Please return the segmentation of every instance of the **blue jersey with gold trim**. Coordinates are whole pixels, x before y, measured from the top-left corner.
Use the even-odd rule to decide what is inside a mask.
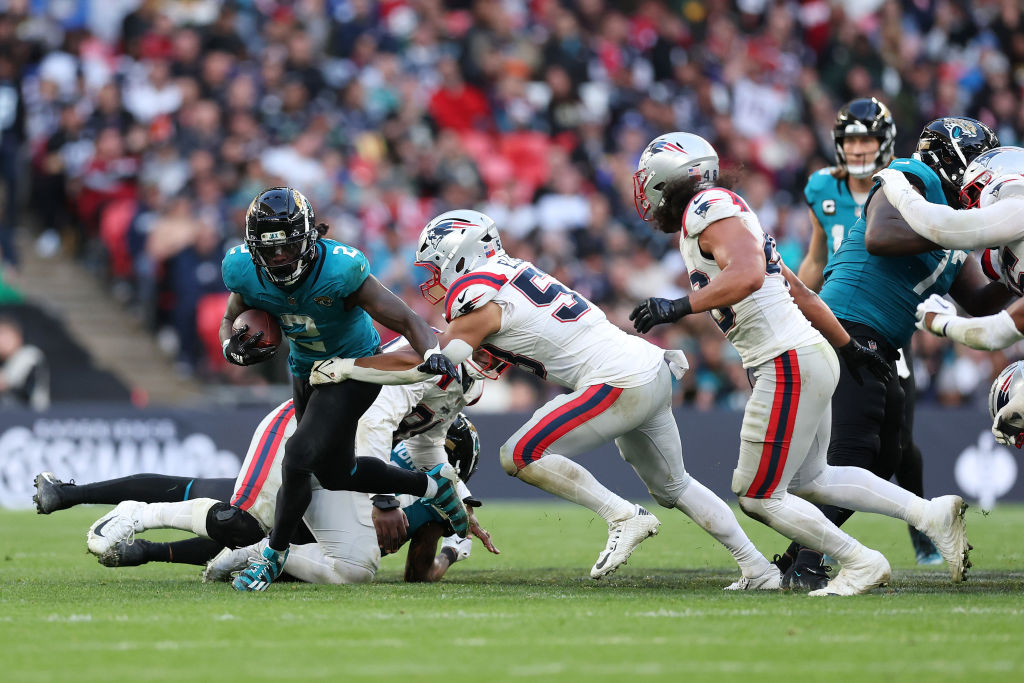
[[[825,270],[825,280],[820,295],[838,318],[871,326],[896,348],[906,346],[915,330],[917,306],[935,292],[945,296],[963,265],[968,252],[948,250],[938,250],[908,256],[886,257],[869,254],[865,245],[866,224],[863,215],[853,227]],[[924,189],[924,197],[933,203],[947,204],[939,177],[925,163],[912,159],[896,159],[889,166],[906,174],[910,180]],[[868,197],[867,204],[880,185],[876,183]]]
[[[222,275],[225,286],[231,291],[240,294],[248,306],[264,310],[274,315],[289,340],[289,367],[293,375],[306,379],[314,362],[332,357],[353,358],[372,355],[378,350],[380,339],[369,315],[359,306],[346,310],[344,300],[358,289],[370,274],[369,264],[365,256],[357,249],[333,240],[323,239],[317,243],[317,258],[308,275],[294,287],[278,287],[260,276],[245,244],[229,249],[222,263]]]

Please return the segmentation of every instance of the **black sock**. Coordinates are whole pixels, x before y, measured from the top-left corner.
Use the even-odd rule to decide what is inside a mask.
[[[794,563],[794,567],[818,567],[822,565],[823,559],[823,554],[819,551],[804,547],[799,550]]]
[[[173,502],[185,500],[185,494],[193,480],[192,478],[153,474],[139,474],[125,477],[92,483],[63,487],[60,492],[62,498],[68,507],[79,504],[117,504],[125,500],[133,500],[143,502]]]
[[[369,493],[383,491],[420,496],[424,495],[428,486],[426,475],[420,472],[406,470],[373,457],[357,457],[356,462],[356,471],[351,476],[347,490]]]
[[[198,537],[166,543],[151,542],[139,539],[136,543],[145,543],[143,555],[147,563],[153,561],[199,565],[204,565],[216,555],[224,546],[210,539]]]

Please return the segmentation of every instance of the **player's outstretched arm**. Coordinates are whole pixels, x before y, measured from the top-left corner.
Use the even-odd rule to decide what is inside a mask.
[[[427,323],[414,312],[399,298],[382,284],[374,276],[369,275],[355,292],[344,300],[347,309],[357,306],[361,307],[376,321],[387,328],[399,333],[407,339],[412,349],[416,351],[422,360],[428,351],[437,347],[438,341],[433,331]]]
[[[948,206],[930,203],[914,189],[903,173],[889,168],[876,174],[874,178],[882,182],[882,189],[890,203],[897,209],[908,226],[923,238],[943,247],[951,249],[976,249],[1005,244],[1024,238],[1024,199],[1008,198],[983,208],[967,210],[958,210]]]
[[[919,235],[910,228],[898,210],[893,206],[883,192],[873,192],[864,208],[865,226],[865,247],[870,254],[881,256],[896,256],[917,254],[940,249],[939,245]]]
[[[781,271],[789,284],[791,294],[795,302],[809,322],[818,330],[843,358],[851,370],[854,378],[858,383],[862,383],[860,369],[866,369],[883,382],[888,382],[892,375],[892,367],[877,353],[861,345],[848,334],[825,303],[821,300],[819,296],[806,287],[784,263]]]
[[[955,307],[940,296],[933,294],[930,298],[920,304],[917,309],[918,327],[977,350],[1000,350],[1024,339],[1024,299],[1019,299],[1007,309],[993,315],[971,318],[957,316]]]
[[[827,238],[823,229],[813,211],[809,211],[812,228],[812,234],[807,253],[800,265],[797,276],[811,291],[819,292],[823,284],[823,272],[828,259],[828,247]]]
[[[950,288],[949,294],[969,315],[978,316],[995,314],[1004,309],[1015,297],[1002,282],[992,282],[984,273],[979,262],[973,255],[968,255]]]

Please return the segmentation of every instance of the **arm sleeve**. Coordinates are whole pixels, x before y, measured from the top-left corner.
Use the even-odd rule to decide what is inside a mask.
[[[1001,350],[1019,341],[1024,340],[1024,336],[1016,327],[1010,315],[1004,310],[997,314],[975,318],[950,317],[939,326],[938,321],[933,321],[933,328],[941,329],[944,336],[971,348],[979,350]]]
[[[887,179],[882,188],[889,200],[900,213],[909,226],[919,235],[946,248],[961,249],[973,249],[1005,244],[1024,237],[1024,199],[1009,198],[980,209],[957,210],[947,206],[929,202],[914,190],[909,182],[901,174],[900,178]]]
[[[353,365],[347,374],[348,378],[369,383],[385,385],[406,385],[433,379],[435,375],[422,372],[415,368],[399,371],[390,371]]]
[[[389,463],[394,432],[398,430],[400,423],[418,402],[423,393],[425,382],[408,386],[390,387],[383,389],[375,401],[359,420],[356,435],[356,456],[375,457]]]

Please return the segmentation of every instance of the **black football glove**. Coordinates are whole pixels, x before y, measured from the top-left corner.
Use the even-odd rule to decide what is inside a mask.
[[[437,352],[430,355],[425,362],[416,368],[421,372],[436,375],[444,375],[449,377],[456,381],[460,381],[459,371],[457,366],[448,358],[443,353]]]
[[[851,338],[849,342],[843,346],[836,349],[849,368],[854,379],[859,385],[863,385],[863,379],[861,375],[861,369],[867,369],[883,383],[887,383],[893,378],[893,370],[891,365],[877,352],[866,347]]]
[[[248,326],[244,325],[235,331],[223,348],[225,359],[232,363],[241,366],[246,366],[265,361],[274,356],[278,347],[257,347],[258,342],[263,337],[263,332],[259,331],[243,341],[242,338],[248,330]]]
[[[651,330],[655,325],[674,322],[684,317],[692,312],[691,306],[687,296],[673,300],[653,297],[646,300],[634,308],[629,317],[634,323],[634,327],[637,332],[644,334]]]

